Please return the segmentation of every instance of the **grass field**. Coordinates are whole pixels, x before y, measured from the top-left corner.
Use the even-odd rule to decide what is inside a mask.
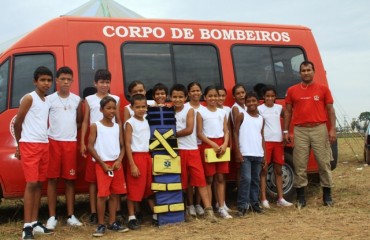
[[[359,138],[341,138],[338,143],[339,151],[339,159],[337,168],[333,173],[333,198],[336,206],[330,208],[322,206],[321,189],[319,185],[312,183],[307,187],[307,207],[301,210],[294,207],[284,208],[277,207],[275,203],[270,204],[272,208],[259,215],[249,214],[245,217],[226,220],[220,219],[219,223],[213,224],[206,222],[202,219],[198,219],[191,222],[157,228],[150,226],[149,218],[139,231],[131,231],[127,233],[116,233],[108,232],[102,239],[155,239],[159,240],[172,239],[273,239],[370,239],[370,168],[363,161],[363,141]],[[21,200],[4,200],[0,206],[0,239],[20,239],[22,224],[23,206]],[[60,217],[60,223],[54,235],[48,236],[36,236],[36,239],[93,239],[91,235],[96,227],[87,224],[79,228],[72,228],[65,225],[65,219]],[[88,202],[86,196],[78,196],[78,201],[76,207],[76,214],[82,221],[87,222],[88,218]],[[41,209],[41,220],[45,222],[47,218],[47,207],[44,203]],[[62,196],[57,210],[61,217],[65,211]],[[235,210],[235,202],[229,201],[231,208]]]

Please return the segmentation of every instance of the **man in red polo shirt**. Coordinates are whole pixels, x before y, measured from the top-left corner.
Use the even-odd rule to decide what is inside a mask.
[[[286,99],[286,108],[284,122],[284,140],[290,143],[289,127],[291,120],[294,127],[294,142],[293,159],[295,171],[295,180],[294,184],[297,192],[297,207],[301,208],[306,206],[304,187],[308,184],[306,170],[311,146],[312,148],[319,168],[320,182],[323,189],[323,202],[325,206],[332,206],[333,202],[331,196],[332,179],[330,162],[332,158],[331,145],[336,139],[336,118],[333,106],[333,99],[329,88],[313,81],[315,71],[313,62],[305,61],[300,64],[300,73],[302,82],[291,87],[287,90]],[[326,124],[329,120],[330,127],[329,132]]]

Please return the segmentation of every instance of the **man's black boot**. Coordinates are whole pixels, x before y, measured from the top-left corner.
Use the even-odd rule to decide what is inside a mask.
[[[300,209],[306,206],[306,202],[305,198],[304,187],[300,187],[302,188],[296,188],[297,198],[297,208]]]
[[[323,202],[324,206],[327,206],[332,207],[334,205],[333,201],[331,197],[331,188],[327,187],[323,187]]]

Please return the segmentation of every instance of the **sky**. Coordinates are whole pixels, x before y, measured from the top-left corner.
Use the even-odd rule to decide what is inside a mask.
[[[349,1],[345,0],[311,0],[307,1],[297,0],[262,0],[258,1],[246,0],[150,0],[117,0],[115,1],[146,18],[175,19],[200,20],[211,20],[235,22],[247,22],[298,25],[309,27],[312,31],[321,54],[322,59],[335,103],[334,105],[339,123],[343,125],[345,119],[349,122],[358,117],[361,112],[370,111],[370,19],[369,15],[370,1],[366,0]],[[0,44],[34,29],[49,20],[64,14],[89,1],[87,0],[1,0],[2,9],[0,17]]]

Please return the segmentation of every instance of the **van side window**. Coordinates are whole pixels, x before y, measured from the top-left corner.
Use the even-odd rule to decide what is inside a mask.
[[[17,108],[20,103],[20,99],[26,94],[33,91],[35,88],[33,81],[33,74],[36,68],[40,66],[44,66],[49,68],[53,72],[54,78],[56,70],[54,55],[45,53],[43,54],[38,54],[18,55],[14,57],[13,72],[12,88],[11,103],[11,108]],[[55,80],[52,85],[47,94],[54,92],[55,88]]]
[[[254,90],[262,98],[262,88],[266,85],[272,85],[276,87],[277,91],[277,98],[284,98],[287,88],[300,81],[299,72],[299,65],[304,59],[304,54],[301,48],[295,47],[281,47],[259,46],[243,46],[239,45],[232,48],[232,52],[234,68],[237,83],[244,84],[248,91]]]
[[[221,85],[221,71],[219,65],[218,50],[213,46],[209,45],[205,45],[158,43],[128,43],[122,46],[123,67],[125,86],[128,86],[133,80],[139,80],[143,82],[148,92],[157,83],[162,83],[169,87],[176,83],[180,83],[186,85],[191,82],[196,81],[201,83],[204,88],[209,85]],[[125,87],[125,97],[129,96]],[[149,99],[153,96],[147,96]]]
[[[3,112],[7,107],[8,90],[9,72],[9,59],[4,62],[4,63],[0,65],[0,112]]]
[[[79,84],[79,93],[81,97],[87,92],[94,87],[94,78],[96,70],[101,69],[107,69],[107,61],[106,50],[105,46],[101,43],[95,42],[83,42],[78,45],[78,62]]]

